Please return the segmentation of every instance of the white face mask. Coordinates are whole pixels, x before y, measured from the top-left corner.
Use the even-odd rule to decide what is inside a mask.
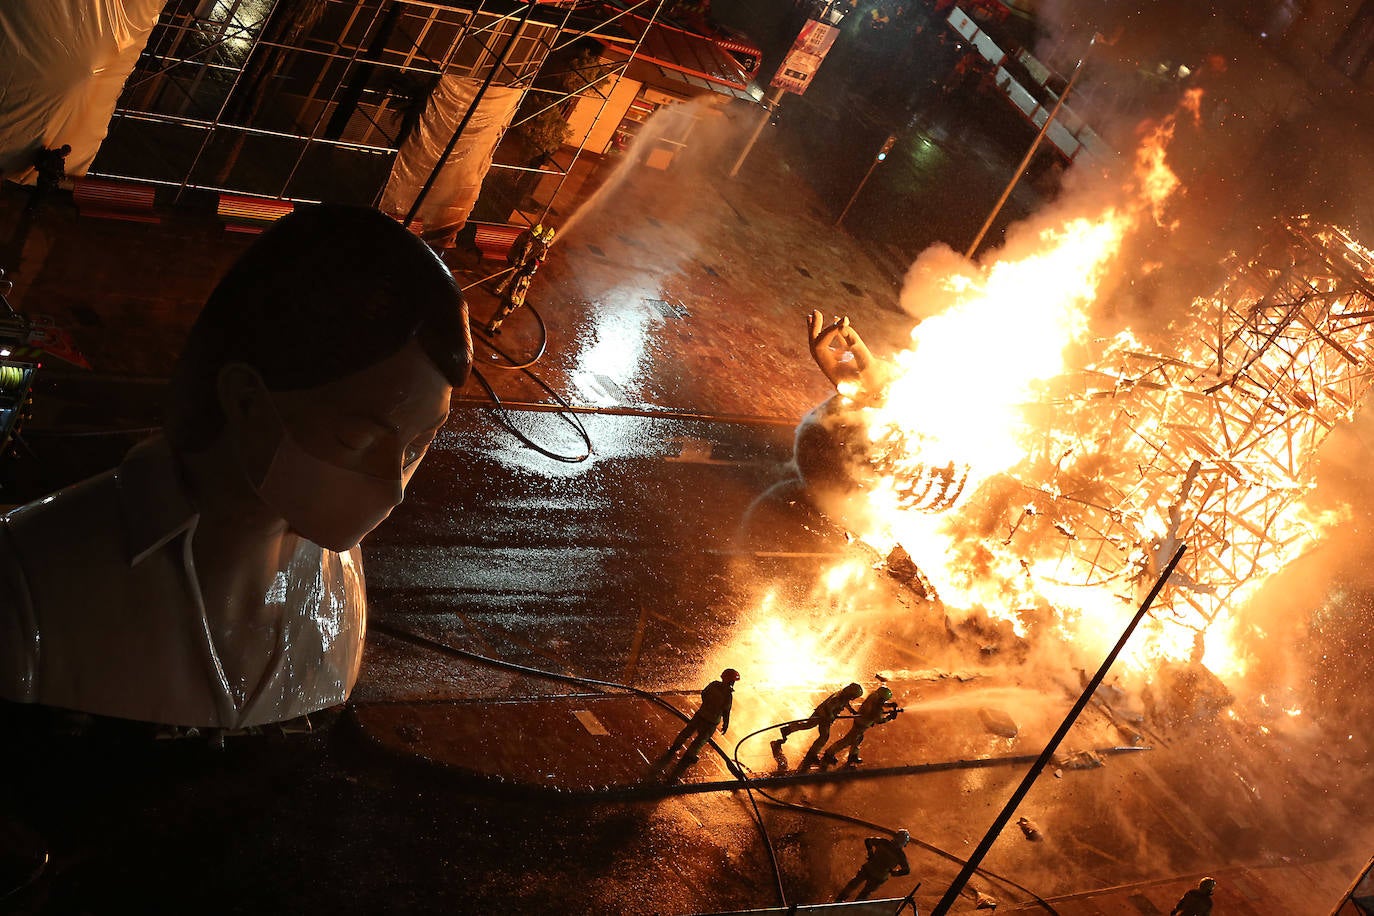
[[[326,549],[341,552],[355,547],[363,537],[377,527],[404,498],[405,478],[380,478],[338,466],[315,457],[300,447],[291,435],[268,395],[268,401],[281,427],[282,435],[264,476],[253,488],[261,500],[286,521],[291,530]]]

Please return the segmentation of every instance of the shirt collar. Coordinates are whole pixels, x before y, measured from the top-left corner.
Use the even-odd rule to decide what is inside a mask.
[[[135,446],[126,456],[115,473],[131,566],[137,565],[155,551],[194,526],[198,517],[182,479],[181,471],[166,439],[157,435]]]

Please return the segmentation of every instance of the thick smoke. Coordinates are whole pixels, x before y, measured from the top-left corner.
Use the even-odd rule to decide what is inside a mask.
[[[1097,30],[1114,43],[1093,52],[1095,84],[1079,98],[1082,111],[1119,149],[1126,150],[1142,114],[1156,114],[1184,88],[1203,90],[1199,120],[1182,119],[1168,157],[1184,188],[1172,204],[1170,225],[1145,224],[1130,241],[1111,284],[1103,289],[1106,311],[1124,326],[1162,329],[1197,297],[1212,292],[1230,269],[1229,256],[1253,254],[1274,222],[1302,215],[1347,229],[1357,241],[1374,246],[1374,165],[1366,153],[1374,136],[1367,105],[1358,104],[1356,87],[1320,56],[1325,47],[1286,18],[1282,4],[1268,12],[1258,3],[1220,10],[1217,5],[1173,1],[1128,6],[1103,0],[1054,0],[1038,10],[1049,32],[1039,52],[1062,65]],[[1329,534],[1320,548],[1275,577],[1244,611],[1258,665],[1251,672],[1257,691],[1287,685],[1334,704],[1369,676],[1370,642],[1363,620],[1374,593],[1374,578],[1365,559],[1373,547],[1374,481],[1370,479],[1371,420],[1367,408],[1350,427],[1337,429],[1322,449],[1316,489],[1308,501],[1320,508],[1350,507],[1352,521]],[[1107,81],[1137,90],[1112,92],[1103,88]],[[1180,79],[1178,66],[1191,71]]]
[[[1366,106],[1357,104],[1354,86],[1321,58],[1310,40],[1283,12],[1258,9],[1266,4],[1200,4],[1171,0],[1137,5],[1098,0],[1053,0],[1037,7],[1046,34],[1036,51],[1062,72],[1069,72],[1095,32],[1102,36],[1088,53],[1085,73],[1070,104],[1118,151],[1132,150],[1141,120],[1163,115],[1189,88],[1203,91],[1199,120],[1182,121],[1170,150],[1170,162],[1186,189],[1173,204],[1174,225],[1143,228],[1132,241],[1110,299],[1123,317],[1151,317],[1163,325],[1177,308],[1212,290],[1224,273],[1225,254],[1252,251],[1273,221],[1304,214],[1348,229],[1369,245],[1374,237],[1374,199],[1366,193],[1374,168],[1365,152],[1374,136]]]
[[[1306,68],[1292,63],[1306,42],[1309,61],[1319,50],[1280,13],[1220,12],[1214,6],[1162,1],[1139,8],[1092,0],[1056,0],[1040,8],[1050,33],[1040,52],[1060,61],[1085,43],[1090,27],[1116,40],[1101,57],[1101,75],[1123,85],[1148,86],[1141,73],[1173,69],[1174,80],[1132,96],[1087,90],[1087,114],[1120,149],[1126,149],[1140,113],[1155,112],[1184,87],[1204,90],[1199,120],[1181,122],[1169,157],[1184,186],[1171,211],[1176,223],[1166,227],[1147,225],[1131,240],[1122,269],[1104,292],[1108,309],[1123,324],[1160,328],[1225,277],[1228,255],[1253,253],[1273,222],[1304,214],[1347,229],[1358,242],[1374,245],[1374,167],[1366,153],[1374,136],[1366,106],[1356,105],[1355,87],[1323,62]],[[1374,594],[1374,579],[1366,559],[1374,545],[1374,480],[1370,479],[1371,418],[1366,408],[1349,427],[1338,428],[1323,449],[1311,503],[1320,508],[1350,507],[1351,522],[1330,533],[1320,547],[1271,580],[1243,612],[1257,662],[1250,675],[1257,691],[1292,688],[1300,697],[1335,708],[1369,682],[1371,647],[1365,620]],[[1192,72],[1178,80],[1180,64]],[[1117,103],[1092,109],[1097,100]]]

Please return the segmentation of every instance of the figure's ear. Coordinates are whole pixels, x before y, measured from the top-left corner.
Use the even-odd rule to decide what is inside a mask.
[[[253,485],[264,480],[274,454],[284,434],[280,419],[271,400],[272,396],[257,369],[245,363],[232,361],[221,368],[216,379],[216,391],[219,405],[224,416],[223,433]]]
[[[221,367],[216,382],[218,403],[229,425],[236,428],[242,425],[245,420],[255,419],[263,407],[263,399],[268,396],[265,384],[256,369],[242,362],[230,362]]]

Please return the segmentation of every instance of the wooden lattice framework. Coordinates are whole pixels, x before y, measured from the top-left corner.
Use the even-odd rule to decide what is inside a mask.
[[[1256,257],[1238,263],[1229,281],[1212,297],[1195,301],[1191,316],[1171,328],[1170,339],[1191,341],[1185,352],[1163,355],[1126,336],[1113,341],[1095,367],[1082,373],[1045,410],[1054,412],[1036,425],[1050,431],[1017,476],[1031,495],[1021,516],[1013,520],[1006,544],[1026,557],[1028,566],[1067,586],[1109,587],[1129,601],[1182,541],[1190,549],[1157,611],[1202,631],[1226,609],[1238,607],[1257,583],[1309,546],[1314,534],[1300,504],[1312,484],[1312,461],[1332,428],[1355,413],[1374,381],[1374,256],[1340,230],[1296,220],[1281,227]]]

